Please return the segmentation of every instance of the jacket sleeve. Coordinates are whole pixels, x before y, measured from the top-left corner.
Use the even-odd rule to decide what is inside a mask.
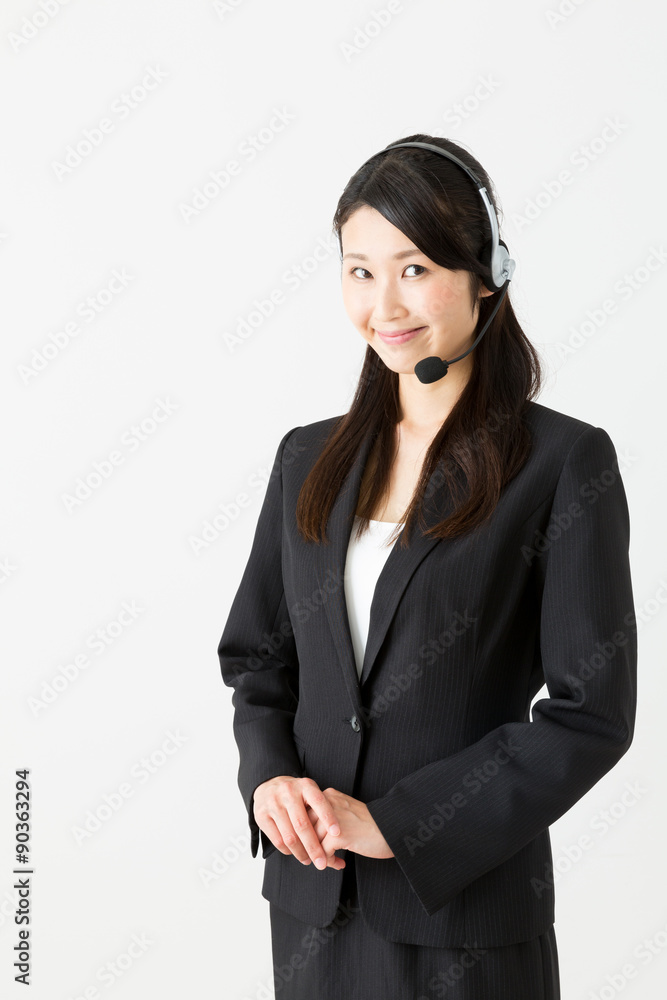
[[[218,648],[220,667],[224,683],[233,689],[232,702],[234,709],[233,730],[239,753],[238,784],[248,812],[252,856],[256,857],[261,833],[264,858],[274,845],[259,828],[253,815],[253,795],[258,784],[278,775],[304,776],[292,735],[298,696],[298,658],[283,588],[282,565],[282,464],[285,445],[291,434],[299,428],[294,428],[285,434],[279,445],[258,520],[248,561],[230,610]]]
[[[632,742],[635,721],[637,640],[629,560],[629,513],[613,444],[606,430],[589,425],[574,442],[565,460],[553,496],[548,527],[531,555],[539,597],[539,651],[549,696],[534,703],[531,722],[508,722],[487,733],[482,739],[447,758],[434,761],[398,781],[384,795],[366,803],[401,868],[427,913],[431,916],[473,881],[509,858],[562,815],[620,760]]]

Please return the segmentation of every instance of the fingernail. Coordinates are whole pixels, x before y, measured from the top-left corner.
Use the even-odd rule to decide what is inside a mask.
[[[315,864],[320,870],[326,867],[326,860],[320,857],[315,860]]]
[[[338,825],[337,824],[333,824],[329,829],[329,833],[333,836],[337,836],[340,834],[340,830]]]

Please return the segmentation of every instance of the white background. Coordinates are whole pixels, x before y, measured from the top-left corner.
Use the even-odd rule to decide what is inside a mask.
[[[32,790],[32,998],[265,998],[272,976],[267,902],[259,895],[264,862],[250,857],[245,809],[238,788],[230,690],[221,683],[216,647],[249,552],[274,450],[287,429],[347,411],[366,346],[342,310],[338,253],[331,236],[332,213],[349,176],[373,152],[411,132],[444,135],[466,145],[488,170],[500,196],[502,233],[518,265],[510,296],[550,372],[539,402],[607,429],[619,453],[632,519],[631,553],[637,610],[641,617],[639,710],[631,751],[551,829],[557,867],[556,926],[564,1000],[656,997],[667,976],[667,905],[664,892],[664,665],[667,562],[664,540],[664,263],[651,255],[665,246],[664,9],[650,0],[564,3],[556,21],[557,2],[395,2],[384,27],[375,16],[387,3],[238,0],[230,5],[169,0],[4,1],[0,23],[1,149],[0,253],[3,363],[0,370],[3,487],[0,527],[3,713],[0,848],[0,989],[7,998],[27,995],[13,980],[14,771],[29,767]],[[197,552],[192,541],[212,518],[245,491],[253,500]],[[67,507],[66,496],[115,450],[123,458],[85,499]],[[284,300],[232,349],[228,341],[240,322],[278,289]],[[186,219],[196,193],[233,158],[242,169]],[[132,793],[87,837],[76,832],[124,784]],[[106,117],[113,127],[76,165],[57,166]],[[118,103],[153,70],[143,100],[123,114]],[[128,967],[123,958],[134,935],[152,943]],[[241,152],[249,135],[268,138],[252,161]],[[123,976],[102,983],[97,970],[118,960]],[[598,327],[589,318],[611,298],[617,307]],[[99,628],[112,640],[100,654],[88,642]],[[267,132],[277,108],[291,117],[281,131]],[[80,306],[91,295],[101,311],[89,322]],[[114,270],[125,275],[126,286],[106,296]],[[136,610],[129,625],[114,627],[125,603]],[[577,862],[575,844],[586,833],[593,844]],[[304,277],[296,290],[284,278],[295,267]],[[559,191],[554,182],[565,169],[573,182]],[[147,420],[143,441],[131,429]],[[137,770],[150,757],[153,774]]]

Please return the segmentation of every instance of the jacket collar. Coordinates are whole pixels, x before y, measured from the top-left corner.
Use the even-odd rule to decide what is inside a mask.
[[[427,498],[424,508],[424,530],[416,526],[410,543],[406,549],[401,548],[397,539],[378,577],[371,606],[368,637],[360,678],[358,677],[345,598],[344,573],[347,550],[354,522],[363,474],[372,444],[371,434],[366,433],[354,462],[332,508],[327,527],[328,544],[315,544],[315,567],[324,605],[348,691],[357,709],[361,709],[361,687],[368,678],[401,598],[414,571],[436,544],[451,544],[448,540],[426,537],[423,532],[444,518],[453,509],[449,492],[432,475],[426,494]]]

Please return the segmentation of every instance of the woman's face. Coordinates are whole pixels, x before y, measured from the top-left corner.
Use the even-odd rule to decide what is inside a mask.
[[[392,371],[414,375],[414,366],[423,358],[433,355],[450,360],[462,353],[471,345],[478,316],[479,302],[472,308],[468,271],[447,269],[436,264],[416,248],[412,241],[371,206],[361,206],[349,218],[340,231],[343,254],[341,282],[344,306],[353,324]],[[481,296],[493,294],[482,286]],[[407,335],[391,336],[403,331],[412,331]]]

